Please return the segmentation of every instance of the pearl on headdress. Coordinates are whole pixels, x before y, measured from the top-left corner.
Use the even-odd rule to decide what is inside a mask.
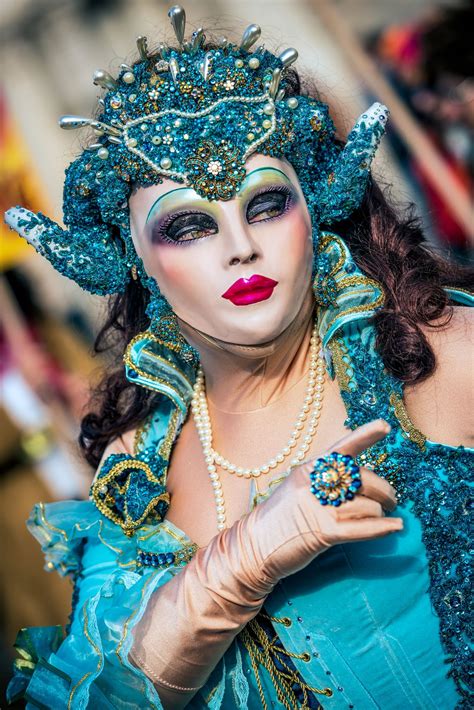
[[[267,119],[265,119],[262,123],[262,125],[264,129],[268,129],[271,128],[272,124],[271,120]]]
[[[248,64],[250,68],[255,69],[257,69],[260,65],[260,60],[256,57],[251,57],[249,60]]]
[[[160,160],[160,164],[161,168],[165,170],[169,170],[171,168],[172,164],[172,162],[170,158],[169,157],[165,157]]]
[[[242,68],[244,65],[244,61],[241,59],[236,59],[234,64],[236,68]]]
[[[290,97],[287,101],[287,106],[292,109],[293,109],[297,108],[298,104],[298,99],[295,97]]]
[[[265,104],[263,108],[263,112],[267,115],[272,115],[274,112],[274,108],[273,104],[268,103],[266,104]]]
[[[135,80],[135,76],[132,72],[128,71],[123,74],[122,79],[126,84],[130,84],[134,82]]]
[[[136,147],[137,145],[137,139],[133,138],[129,138],[126,143],[127,147],[132,148]]]
[[[107,148],[103,147],[104,148],[100,148],[97,152],[98,157],[102,159],[102,160],[106,160],[109,156],[109,152]]]

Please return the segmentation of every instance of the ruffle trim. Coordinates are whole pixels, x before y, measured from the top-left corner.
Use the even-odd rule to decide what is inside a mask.
[[[29,707],[79,710],[88,707],[122,710],[161,710],[163,706],[153,684],[144,673],[129,662],[128,657],[133,641],[132,631],[141,618],[154,591],[169,580],[175,571],[164,570],[141,576],[133,572],[120,571],[112,575],[102,586],[98,593],[91,597],[78,612],[71,634],[61,643],[62,632],[59,627],[25,629],[19,634],[16,645],[21,657],[15,662],[15,674],[8,687],[7,698],[10,703],[24,696]],[[205,686],[190,703],[189,707],[217,710],[224,707],[248,708],[249,685],[243,671],[241,653],[235,642],[214,670]]]
[[[56,569],[61,576],[74,575],[80,571],[83,543],[86,538],[96,538],[117,555],[117,563],[120,567],[129,566],[134,562],[136,554],[136,544],[132,539],[125,537],[120,527],[105,518],[91,501],[77,501],[71,500],[47,504],[39,503],[34,506],[27,522],[27,528],[40,544],[46,560],[45,569],[49,571]]]

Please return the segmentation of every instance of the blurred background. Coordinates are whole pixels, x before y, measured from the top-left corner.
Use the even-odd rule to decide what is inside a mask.
[[[297,67],[315,78],[333,114],[340,135],[344,138],[356,117],[376,98],[391,109],[390,129],[374,169],[398,203],[414,202],[433,247],[460,261],[467,261],[473,254],[473,229],[470,200],[473,181],[474,73],[473,2],[415,0],[187,0],[188,33],[200,25],[218,35],[236,38],[251,21],[262,26],[262,41],[271,49],[295,46],[301,55]],[[21,626],[64,624],[70,607],[70,587],[67,581],[45,573],[39,546],[26,532],[25,521],[34,502],[86,497],[92,473],[81,460],[75,442],[91,386],[106,363],[92,357],[92,345],[105,308],[102,299],[90,297],[58,274],[10,231],[0,224],[0,545],[3,565],[0,580],[0,666],[2,693],[9,676],[16,632]],[[170,37],[166,12],[173,3],[155,0],[3,0],[0,12],[0,51],[3,85],[0,90],[1,212],[17,203],[61,221],[63,171],[80,148],[78,132],[60,131],[56,119],[62,114],[92,115],[100,91],[91,81],[97,67],[115,73],[120,63],[135,59],[135,36],[147,35],[151,46]]]

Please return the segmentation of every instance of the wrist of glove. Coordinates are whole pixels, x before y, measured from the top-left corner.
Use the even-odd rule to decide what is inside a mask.
[[[207,547],[199,550],[191,562],[169,582],[155,592],[143,617],[135,629],[131,658],[155,683],[165,707],[182,708],[204,683],[237,634],[258,612],[278,581],[300,570],[332,545],[382,536],[401,529],[400,518],[384,518],[383,510],[393,510],[396,504],[394,491],[388,483],[370,471],[362,470],[361,494],[337,508],[321,505],[311,493],[309,475],[313,465],[309,463],[296,468],[274,492],[271,497],[214,538]],[[387,434],[389,425],[378,420],[356,430],[336,444],[337,450],[354,456]]]

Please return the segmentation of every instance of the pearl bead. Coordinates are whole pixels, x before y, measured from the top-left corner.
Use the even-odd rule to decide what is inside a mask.
[[[103,160],[105,160],[109,157],[109,153],[108,149],[104,147],[105,148],[100,148],[97,152],[98,157]]]
[[[253,69],[257,69],[260,65],[260,61],[258,58],[254,57],[250,58],[248,63],[249,67]]]
[[[249,468],[240,467],[233,464],[213,449],[212,444],[212,427],[209,415],[205,390],[204,374],[200,368],[196,378],[191,406],[208,471],[215,499],[217,518],[217,527],[219,531],[224,529],[226,520],[224,496],[216,465],[220,465],[225,470],[240,477],[251,478],[256,478],[275,468],[287,458],[297,443],[307,424],[307,432],[299,448],[290,463],[289,470],[300,463],[304,459],[316,432],[320,411],[325,371],[325,365],[320,352],[320,342],[317,336],[315,327],[311,336],[309,357],[310,363],[306,392],[303,405],[298,415],[296,424],[287,444],[275,457],[265,464],[259,467]],[[273,106],[269,103],[264,108],[264,112],[270,115],[273,111]],[[312,403],[313,411],[308,415]]]
[[[172,162],[170,158],[169,157],[165,157],[160,160],[160,164],[161,168],[165,170],[169,170],[171,168],[172,164]]]
[[[272,115],[274,112],[274,107],[272,104],[268,103],[266,104],[265,104],[263,108],[263,112],[267,115]]]
[[[132,72],[128,71],[123,74],[122,79],[126,84],[132,84],[135,80],[135,76]]]
[[[126,146],[129,148],[133,148],[137,146],[137,139],[133,138],[131,138],[126,141]]]
[[[271,120],[267,119],[264,119],[262,123],[262,127],[266,130],[270,129],[272,125],[272,124]]]
[[[242,68],[244,65],[244,61],[241,59],[236,59],[234,63],[235,67],[238,68]]]
[[[291,109],[293,109],[297,108],[298,104],[298,99],[295,97],[290,97],[287,101],[287,106]]]

